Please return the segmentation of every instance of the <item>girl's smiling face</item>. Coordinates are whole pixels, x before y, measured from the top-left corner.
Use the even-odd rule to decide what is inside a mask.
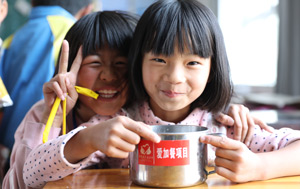
[[[127,98],[127,61],[128,63],[127,57],[121,54],[116,50],[111,49],[106,46],[101,49],[94,55],[89,55],[84,58],[80,69],[78,75],[77,81],[77,85],[88,88],[94,91],[100,95],[97,100],[83,95],[79,95],[79,97],[81,104],[93,110],[93,112],[102,115],[112,115],[119,111],[125,103]]]
[[[154,114],[164,120],[174,122],[179,122],[189,114],[191,103],[197,99],[203,92],[208,81],[211,64],[211,58],[204,58],[194,54],[190,54],[186,49],[183,53],[179,52],[176,47],[172,56],[156,55],[150,52],[145,54],[143,58],[142,71],[144,86],[150,98],[150,105]]]

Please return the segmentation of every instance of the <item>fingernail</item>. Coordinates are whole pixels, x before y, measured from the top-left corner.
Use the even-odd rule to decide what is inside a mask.
[[[60,96],[60,99],[63,101],[65,98],[64,94]]]
[[[155,138],[155,140],[158,144],[161,140],[160,136],[156,135]]]
[[[206,138],[205,136],[200,136],[200,142],[205,142]]]

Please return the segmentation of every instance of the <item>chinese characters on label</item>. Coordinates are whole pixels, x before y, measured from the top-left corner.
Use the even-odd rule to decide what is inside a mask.
[[[162,141],[159,143],[154,143],[150,141],[146,140],[141,140],[138,146],[139,164],[147,165],[162,166],[173,166],[188,165],[189,163],[189,141],[187,140],[166,140]]]

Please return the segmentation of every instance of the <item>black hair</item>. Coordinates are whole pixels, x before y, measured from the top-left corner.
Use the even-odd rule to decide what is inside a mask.
[[[138,16],[130,13],[119,11],[99,11],[87,15],[78,20],[70,29],[66,34],[65,38],[69,43],[69,54],[68,69],[69,71],[81,45],[82,49],[83,58],[89,55],[97,53],[99,49],[100,49],[107,45],[111,49],[118,50],[122,54],[127,57],[129,49],[132,39],[134,30],[138,20]],[[56,74],[58,69],[56,67]]]
[[[156,54],[160,54],[168,56],[174,54],[175,45],[177,45],[180,52],[183,52],[185,47],[192,53],[205,58],[211,57],[211,67],[209,80],[203,93],[191,104],[191,112],[194,108],[199,107],[204,110],[215,112],[223,111],[228,105],[232,96],[233,88],[230,76],[230,70],[226,53],[223,36],[217,20],[215,16],[210,9],[206,7],[197,0],[159,0],[146,9],[137,25],[129,55],[129,70],[130,86],[129,90],[131,99],[130,98],[127,105],[132,105],[133,101],[141,102],[150,99],[143,85],[142,72],[142,62],[144,54],[150,52]]]
[[[40,6],[59,6],[63,8],[73,15],[75,15],[77,14],[79,10],[92,3],[92,0],[32,0],[32,5],[33,7]]]

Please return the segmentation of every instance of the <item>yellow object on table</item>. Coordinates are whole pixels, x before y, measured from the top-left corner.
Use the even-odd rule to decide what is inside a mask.
[[[55,116],[59,106],[61,102],[61,99],[57,97],[56,98],[56,99],[51,110],[48,120],[46,124],[45,129],[43,133],[43,143],[47,142],[48,140],[49,133]],[[76,91],[80,94],[91,97],[95,99],[97,99],[99,95],[93,91],[89,89],[83,87],[75,86]],[[63,135],[66,134],[66,98],[63,102],[63,131]]]

